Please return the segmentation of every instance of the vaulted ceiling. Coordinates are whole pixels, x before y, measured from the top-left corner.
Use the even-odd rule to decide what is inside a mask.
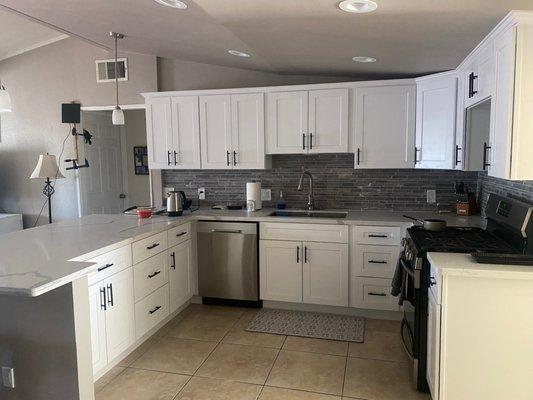
[[[74,35],[107,47],[113,45],[107,33],[112,30],[124,33],[128,36],[119,44],[121,49],[140,53],[242,68],[287,74],[316,74],[368,77],[412,76],[455,68],[475,46],[510,10],[533,10],[533,0],[376,0],[379,6],[374,13],[356,15],[343,12],[337,7],[339,0],[184,0],[189,8],[181,10],[166,7],[149,0],[0,0],[0,4]],[[379,60],[373,64],[358,64],[351,60],[353,56],[372,56]],[[234,57],[227,53],[230,48],[250,53],[253,57],[246,59]]]

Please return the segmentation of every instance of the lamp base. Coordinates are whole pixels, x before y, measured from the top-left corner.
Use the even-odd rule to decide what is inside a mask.
[[[48,209],[49,223],[52,223],[52,217],[51,198],[55,191],[54,187],[51,183],[51,182],[50,178],[46,178],[45,183],[45,185],[43,189],[43,193],[48,199]]]

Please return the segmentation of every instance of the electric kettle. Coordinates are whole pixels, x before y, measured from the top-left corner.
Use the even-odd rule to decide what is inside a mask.
[[[167,193],[167,210],[168,216],[181,216],[183,213],[183,205],[186,200],[185,195],[182,191],[171,191]]]

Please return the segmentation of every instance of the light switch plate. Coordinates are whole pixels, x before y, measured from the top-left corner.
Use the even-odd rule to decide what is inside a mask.
[[[206,196],[206,192],[205,188],[201,187],[202,188],[198,188],[198,196],[199,200],[205,200]]]
[[[261,200],[264,201],[270,201],[271,199],[271,189],[261,189]]]
[[[2,382],[4,387],[11,388],[15,388],[14,368],[6,367],[2,367]]]
[[[431,203],[432,204],[436,203],[436,190],[427,190],[427,203]]]

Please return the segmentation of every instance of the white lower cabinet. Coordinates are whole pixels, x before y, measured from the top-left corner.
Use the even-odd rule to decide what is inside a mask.
[[[433,290],[429,290],[427,338],[427,363],[426,376],[431,395],[433,400],[437,400],[439,399],[440,351],[441,312],[441,306],[438,304]]]
[[[173,247],[168,250],[169,266],[169,288],[170,292],[169,305],[170,314],[174,312],[191,298],[193,291],[192,256],[192,244],[190,239],[178,245]]]
[[[398,300],[397,298],[391,295],[391,279],[376,278],[372,278],[352,276],[351,281],[350,306],[355,308],[382,310],[399,311]]]
[[[93,369],[94,373],[95,373],[103,369],[107,364],[106,328],[105,325],[105,312],[102,305],[103,303],[101,291],[103,288],[102,282],[89,286],[90,323],[91,327],[92,357]]]
[[[137,339],[142,337],[154,327],[165,319],[169,314],[169,285],[166,284],[135,304],[135,330]]]

